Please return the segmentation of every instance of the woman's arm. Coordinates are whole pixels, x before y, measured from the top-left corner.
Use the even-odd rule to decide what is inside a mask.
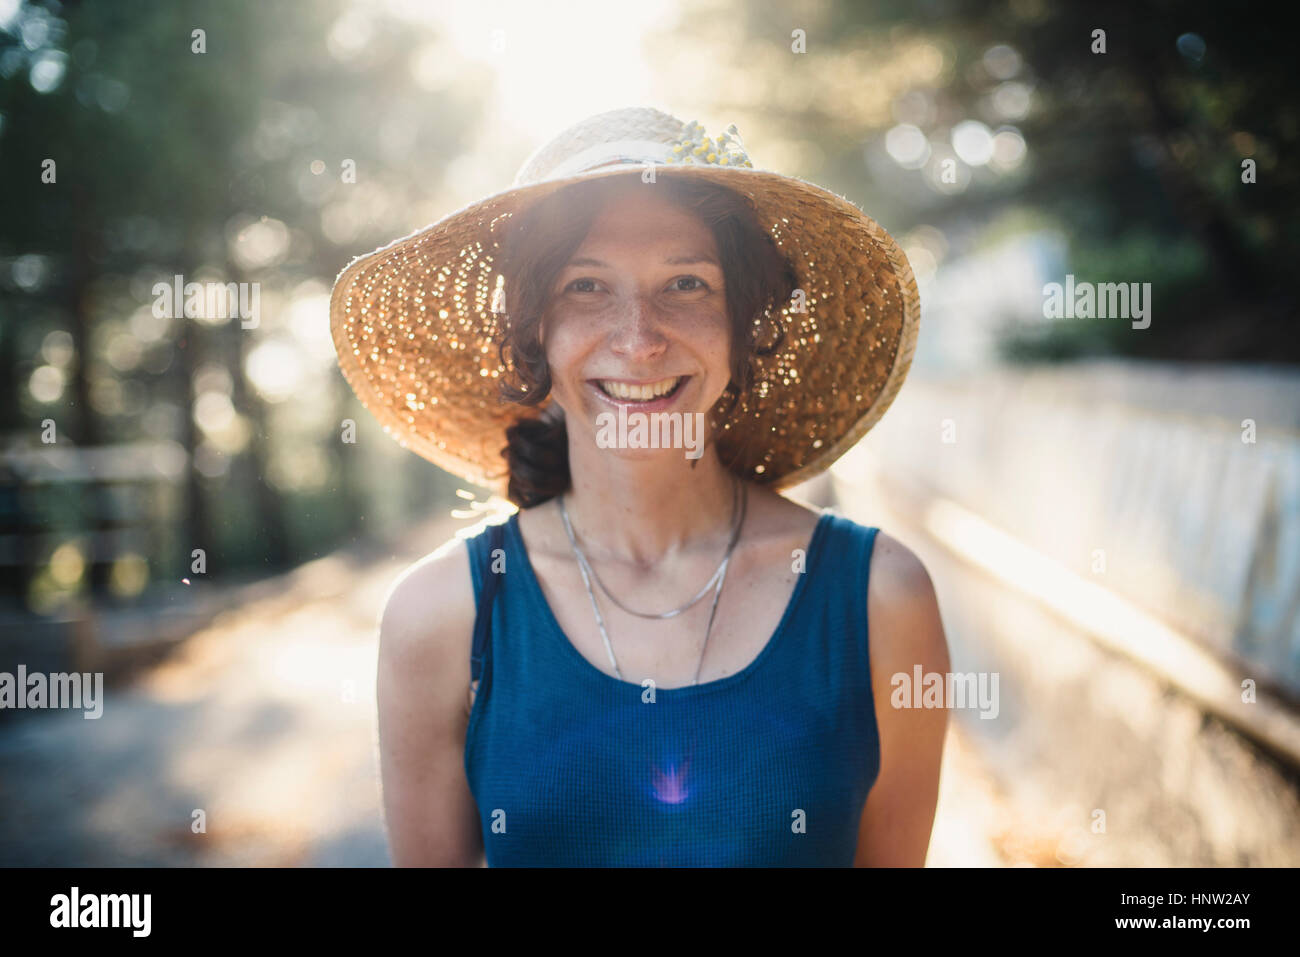
[[[923,564],[910,550],[878,530],[872,557],[868,588],[868,634],[872,685],[881,749],[881,771],[868,796],[860,823],[855,867],[924,866],[937,803],[940,765],[948,715],[947,708],[896,708],[891,704],[893,675],[903,672],[911,683],[915,666],[919,665],[923,674],[950,672],[949,655],[933,585]]]
[[[391,856],[394,866],[482,866],[483,853],[479,816],[465,777],[463,758],[467,720],[466,703],[475,610],[467,546],[457,539],[407,569],[391,588],[381,620],[377,688],[380,760],[384,808]]]

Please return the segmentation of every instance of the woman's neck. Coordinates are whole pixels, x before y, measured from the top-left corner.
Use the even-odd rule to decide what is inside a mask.
[[[564,501],[576,534],[591,559],[610,558],[636,565],[650,566],[695,547],[713,548],[718,542],[727,540],[731,534],[736,479],[722,467],[711,442],[698,460],[668,452],[636,459],[622,457],[603,448],[581,449],[570,443],[571,488]]]

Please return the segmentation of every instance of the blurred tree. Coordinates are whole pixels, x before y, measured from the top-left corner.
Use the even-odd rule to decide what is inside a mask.
[[[60,441],[86,446],[150,437],[173,438],[189,453],[186,528],[172,562],[184,561],[197,542],[207,548],[212,573],[249,563],[274,568],[300,558],[306,547],[289,540],[287,512],[293,497],[274,482],[270,460],[277,447],[264,397],[245,375],[250,351],[265,335],[286,330],[290,291],[309,279],[328,285],[347,260],[412,227],[404,214],[432,198],[444,159],[462,151],[478,106],[478,88],[471,84],[430,91],[411,81],[412,58],[431,37],[406,23],[335,0],[310,3],[152,1],[137,4],[23,3],[0,29],[0,340],[17,401],[5,426],[25,445],[35,445],[37,422],[47,415],[59,422]],[[260,282],[264,315],[257,329],[206,318],[175,318],[163,340],[141,347],[160,360],[124,368],[96,347],[99,331],[113,329],[153,301],[152,284],[178,274],[188,281]],[[246,443],[221,451],[194,416],[198,376],[213,364],[229,372],[231,403],[248,428]],[[58,328],[71,332],[74,352],[62,398],[38,404],[18,383],[44,361],[35,353],[45,334]],[[365,505],[347,462],[354,445],[325,457],[340,473],[323,481],[339,491],[324,525],[340,536],[361,526]],[[101,411],[95,398],[105,379],[143,393],[143,401]],[[169,403],[181,411],[171,424],[150,414]],[[55,183],[40,179],[47,158],[58,164]],[[110,506],[85,502],[88,524]],[[338,447],[337,428],[319,438],[331,450]],[[353,182],[340,175],[346,160],[357,170]]]
[[[682,31],[666,40],[663,55],[693,67],[666,75],[670,93],[697,98],[705,89],[719,115],[752,118],[768,140],[785,139],[804,174],[856,198],[895,232],[923,223],[974,236],[1006,206],[1032,207],[1053,218],[1070,241],[1069,268],[1080,280],[1151,282],[1160,320],[1136,336],[1123,323],[1088,322],[1085,335],[1059,324],[1049,335],[1007,345],[1020,356],[1058,357],[1110,351],[1164,358],[1300,361],[1300,338],[1292,333],[1299,306],[1289,272],[1300,248],[1300,171],[1284,161],[1300,140],[1300,106],[1289,33],[1275,6],[1218,4],[1208,0],[1058,4],[1043,0],[925,0],[919,3],[691,0]],[[1018,133],[1028,150],[1013,168],[963,161],[951,147],[953,130],[967,120]],[[905,124],[923,132],[930,160],[913,168],[869,160],[883,155],[886,133]],[[935,186],[935,166],[943,157],[957,160],[959,187]],[[1257,182],[1242,182],[1245,159],[1255,162]],[[1096,30],[1105,30],[1105,53],[1094,52]]]

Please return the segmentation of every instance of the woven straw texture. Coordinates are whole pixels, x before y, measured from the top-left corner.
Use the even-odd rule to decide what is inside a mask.
[[[611,175],[641,175],[642,165],[609,166],[548,180],[557,163],[594,144],[624,140],[677,141],[685,124],[657,110],[637,108],[599,114],[565,131],[526,160],[512,186],[350,263],[337,278],[331,298],[331,331],[343,374],[363,404],[397,441],[453,474],[501,493],[509,476],[502,454],[506,428],[521,417],[538,415],[545,408],[526,408],[500,399],[499,326],[490,308],[498,274],[495,264],[511,218],[547,194],[568,184]],[[656,176],[698,176],[751,198],[760,221],[792,264],[805,297],[802,311],[792,302],[769,317],[784,327],[785,339],[778,353],[756,359],[755,386],[724,421],[717,445],[722,461],[740,476],[781,490],[822,472],[877,422],[899,391],[914,354],[920,309],[915,280],[904,254],[887,232],[846,199],[799,179],[756,168],[671,163],[654,167]]]

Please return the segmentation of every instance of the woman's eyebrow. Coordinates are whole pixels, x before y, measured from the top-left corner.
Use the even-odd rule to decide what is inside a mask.
[[[701,253],[691,253],[665,258],[663,262],[669,265],[684,265],[705,263],[720,267],[716,258],[710,255]],[[572,259],[566,264],[566,268],[583,266],[590,267],[608,268],[609,264],[603,261],[589,257],[577,257]]]
[[[664,260],[665,264],[674,265],[685,265],[705,263],[721,267],[716,258],[710,255],[701,253],[692,253],[690,254],[671,257]]]

